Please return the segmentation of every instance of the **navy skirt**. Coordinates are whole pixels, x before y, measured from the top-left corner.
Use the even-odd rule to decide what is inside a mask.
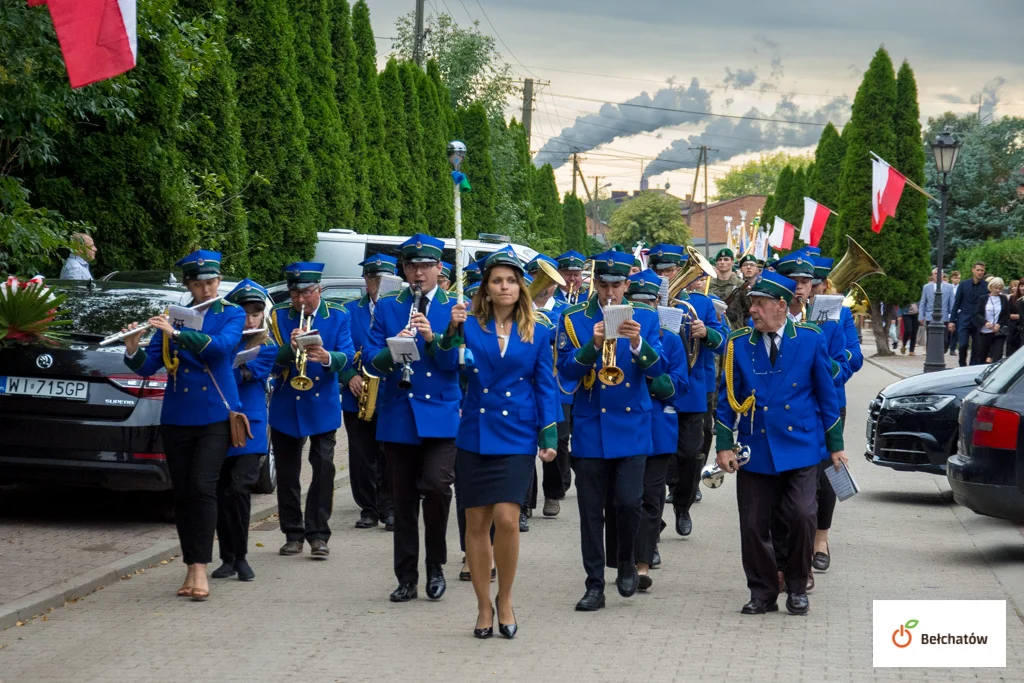
[[[499,503],[516,503],[520,506],[524,504],[535,473],[535,455],[485,455],[458,449],[455,470],[455,488],[458,507],[462,509],[492,505]]]

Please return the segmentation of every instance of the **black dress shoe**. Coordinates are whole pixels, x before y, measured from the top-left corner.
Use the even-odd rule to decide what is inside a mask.
[[[702,498],[702,493],[699,487],[696,491],[695,496],[695,502],[701,502]]]
[[[667,494],[665,499],[665,503],[670,505],[673,504],[674,500],[674,494],[671,492]]]
[[[653,584],[652,579],[647,575],[640,575],[638,581],[638,590],[645,591],[649,589]]]
[[[417,598],[417,586],[413,583],[400,583],[396,589],[391,593],[389,598],[391,602],[406,602]]]
[[[247,582],[254,580],[255,574],[251,567],[247,561],[246,557],[243,556],[235,560],[234,568],[237,572],[239,580]]]
[[[791,614],[798,615],[806,615],[809,611],[809,600],[806,593],[790,593],[787,599],[786,604],[787,609]]]
[[[393,514],[389,514],[383,518],[384,527],[385,531],[393,532],[395,530],[394,523],[394,518]]]
[[[521,511],[519,517],[519,529],[521,533],[529,532],[530,529],[526,513]]]
[[[428,599],[436,601],[442,598],[446,590],[446,583],[441,565],[427,565],[427,574],[426,595]]]
[[[473,634],[475,638],[484,639],[491,638],[493,635],[493,624],[496,612],[496,611],[492,606],[492,625],[485,628],[474,628]]]
[[[684,537],[690,535],[692,531],[692,521],[689,512],[679,512],[676,517],[676,528],[677,534]]]
[[[753,598],[741,608],[741,613],[745,615],[755,615],[764,614],[770,612],[777,612],[779,608],[776,600],[770,602],[757,598]]]
[[[378,519],[369,515],[363,514],[355,524],[355,528],[360,529],[365,529],[376,528],[378,525]]]
[[[310,540],[311,552],[311,557],[315,559],[327,559],[330,552],[326,541],[319,539]]]
[[[650,565],[651,569],[655,569],[661,567],[662,561],[659,550],[656,545],[654,552],[651,564]]]
[[[279,554],[288,556],[301,554],[303,546],[303,540],[289,540],[279,549]]]
[[[510,624],[501,624],[499,620],[499,631],[501,635],[508,639],[514,638],[517,633],[518,628],[517,623],[515,620],[514,609],[513,611],[513,622]]]
[[[211,577],[215,579],[229,578],[236,574],[236,570],[234,564],[234,560],[223,560],[222,565],[212,572]]]
[[[812,566],[814,570],[821,572],[826,572],[830,565],[830,554],[821,552],[814,552],[812,559]]]
[[[605,607],[606,602],[603,592],[597,589],[588,589],[582,599],[575,606],[575,611],[596,611]]]
[[[619,594],[623,597],[627,598],[632,596],[637,592],[639,581],[639,575],[635,566],[631,563],[619,564],[618,571],[618,575],[616,580],[616,584]]]

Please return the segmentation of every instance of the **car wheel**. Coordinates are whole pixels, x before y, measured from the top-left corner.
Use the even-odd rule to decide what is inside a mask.
[[[276,462],[274,456],[272,443],[270,444],[266,455],[261,458],[259,478],[254,488],[254,493],[269,494],[275,491],[277,483]]]

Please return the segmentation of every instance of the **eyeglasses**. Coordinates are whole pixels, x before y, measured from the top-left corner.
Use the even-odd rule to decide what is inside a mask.
[[[437,268],[437,263],[426,262],[424,263],[406,263],[404,267],[417,271],[424,271]]]
[[[314,296],[319,294],[319,287],[311,287],[300,290],[290,290],[289,295],[293,298],[306,298],[304,299],[314,298]]]

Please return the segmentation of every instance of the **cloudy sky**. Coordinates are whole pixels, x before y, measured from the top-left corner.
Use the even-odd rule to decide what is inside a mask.
[[[672,193],[682,196],[693,190],[695,153],[689,149],[702,143],[721,150],[711,156],[710,184],[733,166],[768,150],[805,151],[816,142],[822,126],[827,120],[844,123],[861,77],[878,45],[885,44],[896,65],[908,58],[916,73],[923,120],[947,110],[963,113],[978,110],[980,97],[983,116],[1024,116],[1024,5],[1023,0],[861,0],[857,3],[745,0],[702,2],[679,0],[426,0],[427,13],[449,13],[463,26],[479,19],[482,32],[498,37],[498,47],[518,75],[551,83],[537,90],[531,146],[538,158],[558,166],[556,174],[563,191],[571,188],[571,164],[565,163],[571,150],[580,150],[581,167],[591,186],[595,175],[607,189],[636,189],[645,173],[652,187],[670,184]],[[396,18],[414,8],[415,0],[369,0],[381,60],[386,58]],[[752,116],[762,121],[708,115]]]

